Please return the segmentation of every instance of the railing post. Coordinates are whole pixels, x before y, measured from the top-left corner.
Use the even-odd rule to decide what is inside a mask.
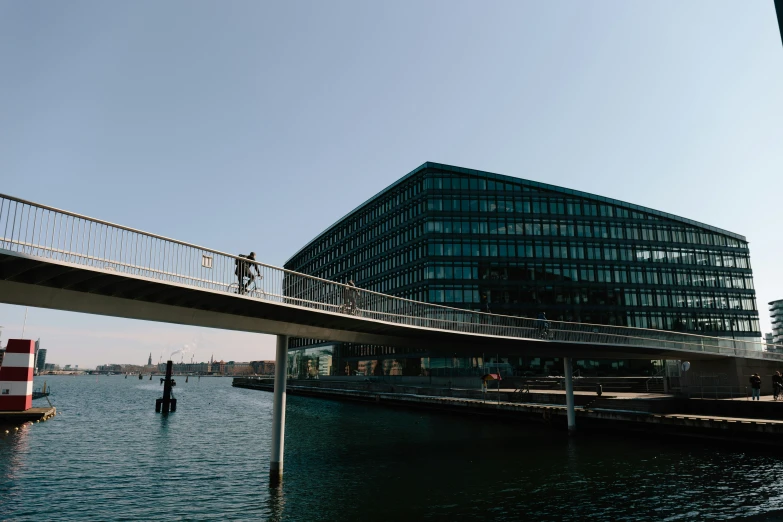
[[[277,335],[274,392],[272,438],[272,446],[270,462],[270,486],[275,486],[282,480],[283,470],[284,442],[285,418],[286,393],[287,359],[288,337],[283,335]]]
[[[572,357],[566,357],[563,359],[564,365],[566,396],[567,420],[569,434],[573,434],[575,431],[575,417],[572,372]]]

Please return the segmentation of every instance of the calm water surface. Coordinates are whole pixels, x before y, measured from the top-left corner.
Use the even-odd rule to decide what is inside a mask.
[[[163,392],[158,381],[119,376],[45,377],[53,392],[51,399],[62,415],[0,438],[0,520],[278,520],[285,521],[348,520],[624,520],[783,520],[783,459],[747,448],[635,439],[604,435],[568,437],[556,430],[522,424],[297,397],[288,397],[284,486],[273,490],[267,487],[272,397],[270,393],[232,388],[229,378],[177,378],[178,411],[167,418],[154,413],[154,400]]]

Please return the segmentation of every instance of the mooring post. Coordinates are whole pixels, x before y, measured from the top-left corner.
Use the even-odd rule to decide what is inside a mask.
[[[564,364],[565,382],[566,394],[567,422],[569,435],[575,432],[575,420],[574,399],[572,373],[573,375],[572,361],[572,357],[564,357]]]
[[[283,471],[284,438],[285,422],[286,388],[288,336],[278,335],[276,346],[273,416],[272,437],[272,446],[270,464],[270,485],[277,485],[282,478]]]
[[[156,400],[156,407],[155,411],[167,414],[170,412],[176,412],[176,399],[171,397],[172,391],[172,387],[176,385],[176,383],[172,377],[172,372],[173,362],[169,360],[166,367],[166,377],[161,379],[163,386],[163,397]]]
[[[163,413],[168,413],[170,409],[171,391],[171,385],[172,369],[173,361],[167,361],[166,374],[164,382],[163,395]]]

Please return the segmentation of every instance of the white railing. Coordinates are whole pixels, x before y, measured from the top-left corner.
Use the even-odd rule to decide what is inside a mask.
[[[483,335],[591,344],[621,345],[766,359],[783,360],[782,346],[767,346],[761,343],[656,330],[554,321],[544,322],[534,319],[477,312],[394,297],[299,273],[180,241],[0,194],[0,249],[19,255],[28,256],[57,263],[108,271],[194,288],[205,289],[255,299],[408,326]],[[254,278],[242,277],[247,272]]]

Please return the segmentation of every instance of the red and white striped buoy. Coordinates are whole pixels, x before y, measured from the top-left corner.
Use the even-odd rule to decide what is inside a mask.
[[[0,373],[0,411],[24,411],[32,407],[33,373],[35,342],[31,340],[12,339],[8,342]]]

